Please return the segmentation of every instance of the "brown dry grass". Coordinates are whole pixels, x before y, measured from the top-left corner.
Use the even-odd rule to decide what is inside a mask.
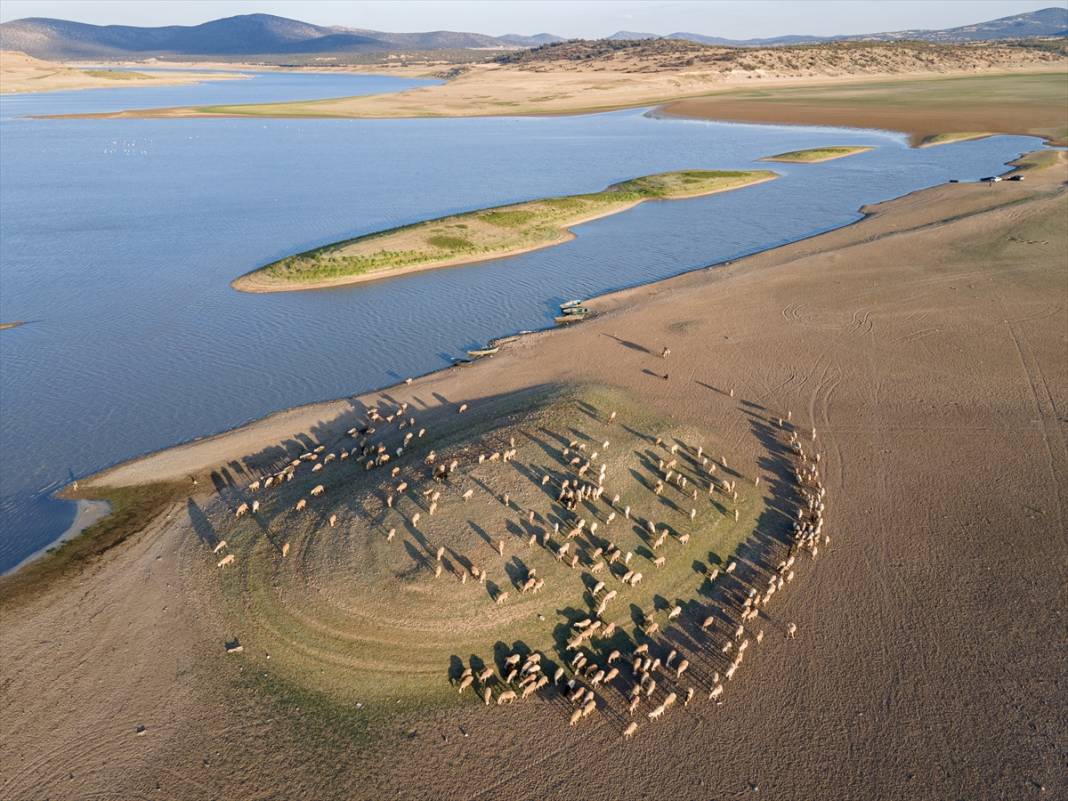
[[[1037,135],[1062,143],[1068,136],[1068,72],[1063,67],[1055,71],[1029,74],[966,76],[887,81],[856,82],[731,92],[667,104],[662,113],[678,116],[765,123],[845,126],[894,130],[910,133],[913,144],[936,143],[985,135],[967,132],[990,132]]]

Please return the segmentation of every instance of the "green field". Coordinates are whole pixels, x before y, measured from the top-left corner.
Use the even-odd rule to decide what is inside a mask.
[[[144,80],[149,79],[152,77],[143,73],[127,71],[104,69],[83,70],[86,75],[93,77],[120,81],[133,80]]]
[[[614,185],[600,192],[531,201],[444,217],[339,242],[282,259],[237,279],[233,286],[242,290],[299,289],[303,285],[357,278],[403,268],[421,268],[468,263],[546,247],[570,239],[569,228],[584,221],[622,211],[644,201],[688,198],[734,189],[778,177],[768,170],[736,171],[685,170],[641,177]]]
[[[471,691],[459,695],[450,680],[464,665],[489,666],[499,673],[504,656],[516,647],[543,652],[548,664],[563,664],[573,621],[592,615],[592,586],[599,580],[618,593],[603,617],[619,626],[614,636],[589,643],[590,654],[631,647],[645,636],[636,630],[640,619],[653,619],[666,628],[669,606],[680,603],[690,616],[702,614],[706,566],[725,564],[767,511],[753,480],[723,467],[713,433],[654,417],[613,389],[584,387],[488,401],[481,418],[428,437],[391,464],[402,468],[395,478],[385,468],[369,471],[353,459],[335,460],[313,474],[305,463],[295,480],[254,495],[264,504],[256,515],[211,521],[238,561],[218,574],[227,600],[227,631],[240,641],[258,688],[285,705],[315,703],[347,710],[361,703],[364,721],[406,711],[480,702]],[[568,513],[555,501],[562,480],[577,474],[574,456],[606,465],[605,495]],[[680,446],[677,470],[690,478],[685,489],[669,484],[661,496],[652,491],[673,444]],[[643,573],[643,581],[633,588],[621,582],[622,559],[610,565],[596,550],[611,544],[633,554],[629,568]],[[717,464],[716,477],[737,481],[738,500],[723,492],[707,493],[708,474],[695,453],[699,444]],[[434,449],[441,464],[458,458],[460,467],[446,483],[432,480],[423,459]],[[655,552],[644,521],[673,533]],[[479,462],[478,455],[504,451],[515,441],[515,459]],[[546,582],[540,592],[520,592],[520,586],[533,571]],[[436,513],[430,514],[428,492],[441,491]],[[587,523],[573,540],[566,535],[579,518]],[[319,498],[309,498],[311,486],[322,483],[327,491]],[[391,451],[404,431],[385,435]],[[486,572],[484,584],[473,578],[472,565]],[[564,560],[554,553],[566,542],[572,548]],[[295,511],[298,499],[309,497],[308,509]],[[495,694],[505,689],[499,680],[491,684]],[[667,560],[660,568],[652,560],[659,555]]]
[[[15,604],[46,588],[60,577],[76,573],[113,548],[139,533],[171,503],[184,496],[189,491],[189,485],[183,482],[173,482],[130,487],[102,488],[89,493],[64,492],[64,497],[71,499],[86,497],[107,502],[111,509],[107,516],[86,528],[79,534],[52,547],[44,555],[10,575],[0,578],[0,605]]]

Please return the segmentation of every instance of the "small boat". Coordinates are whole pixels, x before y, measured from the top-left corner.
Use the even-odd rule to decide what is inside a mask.
[[[481,349],[467,350],[468,355],[472,358],[477,358],[496,354],[499,350],[499,346],[498,346]]]
[[[580,306],[583,301],[576,299],[570,300],[560,304],[561,311],[564,311],[570,308]]]
[[[452,367],[461,367],[466,366],[472,364],[474,360],[469,358],[463,358],[457,357],[452,359]]]
[[[590,308],[583,306],[570,306],[562,310],[562,315],[585,315],[590,313]]]
[[[554,317],[555,322],[560,325],[565,325],[571,323],[582,321],[586,318],[586,314],[567,314]]]

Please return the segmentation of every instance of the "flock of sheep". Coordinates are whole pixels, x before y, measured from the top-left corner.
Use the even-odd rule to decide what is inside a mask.
[[[690,524],[687,531],[636,515],[609,487],[607,455],[612,443],[572,440],[560,452],[561,471],[545,472],[537,482],[558,508],[551,516],[528,510],[523,515],[533,529],[527,547],[543,548],[563,566],[582,571],[588,614],[570,622],[571,633],[558,651],[558,665],[541,652],[514,652],[504,656],[499,668],[470,666],[453,678],[461,694],[470,687],[487,704],[504,705],[554,687],[574,707],[569,721],[573,726],[618,697],[631,717],[642,714],[650,723],[662,719],[676,703],[690,704],[700,688],[710,700],[721,704],[726,685],[738,672],[750,648],[762,642],[765,632],[756,622],[775,594],[795,579],[795,561],[804,552],[815,558],[821,544],[824,492],[819,473],[819,453],[808,454],[788,416],[777,425],[792,461],[796,517],[788,547],[772,561],[707,567],[703,592],[723,599],[712,606],[695,600],[642,612],[632,632],[624,631],[608,611],[644,580],[639,564],[644,558],[654,572],[678,556],[668,550],[685,549],[702,533],[697,510],[711,502],[723,510],[738,500],[737,480],[724,459],[713,459],[701,448],[655,439],[656,471],[648,490],[681,511]],[[475,490],[453,491],[451,480],[460,468],[460,459],[447,460],[431,450],[420,460],[429,468],[430,488],[417,492],[395,461],[427,436],[403,403],[387,413],[372,407],[365,424],[348,431],[356,446],[328,453],[321,444],[248,485],[249,497],[234,508],[237,517],[260,510],[258,493],[294,480],[299,471],[315,475],[334,462],[362,462],[365,470],[390,469],[389,484],[383,498],[386,509],[394,512],[398,498],[421,494],[419,510],[407,514],[407,523],[416,527],[423,511],[433,517],[448,492],[467,504]],[[609,535],[613,523],[641,531],[645,557],[615,543]],[[466,560],[451,568],[458,581],[486,583],[487,571]],[[515,582],[519,594],[540,592],[546,580],[532,567]],[[506,448],[478,455],[478,463],[511,461],[519,452],[513,437]],[[320,482],[293,505],[298,513],[327,492]],[[392,432],[404,432],[400,446],[388,449],[381,438]],[[432,563],[435,579],[443,574],[443,545]],[[509,592],[497,588],[492,600],[499,606],[508,600]],[[639,727],[632,719],[622,732],[629,739]],[[508,509],[524,511],[505,494],[501,500]],[[233,553],[217,562],[220,568],[235,562]],[[782,630],[792,638],[797,627],[790,622]],[[495,550],[503,557],[506,543],[498,539]],[[389,527],[385,539],[392,542],[397,529]],[[282,543],[281,556],[289,554],[289,542]],[[615,425],[615,411],[603,422]],[[738,521],[736,504],[730,513]],[[336,526],[336,513],[327,522]],[[214,552],[227,548],[224,540]]]
[[[615,519],[634,520],[629,506],[621,506],[618,494],[607,499],[605,485],[606,466],[602,463],[587,484],[581,477],[593,467],[590,459],[569,460],[575,477],[563,481],[556,499],[566,511],[577,516],[576,500],[593,508],[593,523],[580,517],[566,534],[569,540],[584,531],[591,542],[601,543],[589,554],[589,615],[573,621],[559,666],[554,666],[551,681],[542,670],[548,659],[540,652],[513,652],[505,657],[500,675],[491,668],[466,668],[455,680],[461,693],[471,686],[488,706],[496,696],[497,706],[530,696],[547,686],[555,687],[573,708],[569,723],[574,726],[616,697],[624,703],[631,719],[643,712],[649,723],[662,719],[677,702],[688,705],[701,687],[711,701],[722,704],[725,688],[740,668],[750,647],[762,643],[766,632],[756,622],[775,594],[795,579],[795,563],[801,552],[816,558],[821,535],[825,493],[818,470],[819,454],[808,455],[792,425],[779,419],[778,426],[794,459],[793,474],[797,513],[787,548],[775,564],[748,564],[744,580],[737,560],[707,569],[705,582],[718,588],[722,603],[685,610],[680,602],[670,606],[660,620],[656,609],[643,612],[633,632],[621,639],[628,644],[620,647],[619,626],[605,612],[623,591],[641,581],[642,575],[631,568],[634,554],[597,535],[599,522],[608,527]],[[717,462],[704,455],[703,449],[668,446],[658,439],[656,445],[665,449],[658,463],[659,476],[652,490],[658,496],[669,490],[693,504],[707,488],[708,497],[718,493],[737,501],[736,481],[716,478]],[[687,546],[692,535],[657,526],[652,520],[644,520],[645,540],[654,553],[670,539]],[[700,677],[691,672],[691,660],[679,650],[683,641],[691,642],[694,658],[701,661]],[[630,739],[640,727],[634,718],[623,729],[623,738]],[[796,636],[796,623],[786,623],[782,630],[788,639]],[[567,542],[556,550],[560,559],[567,557]],[[652,558],[655,568],[665,564],[665,555]],[[689,520],[696,518],[696,507],[690,507]],[[620,583],[610,588],[606,582],[614,578]]]
[[[294,480],[301,466],[310,465],[308,473],[318,473],[334,462],[342,463],[349,459],[363,463],[367,471],[386,465],[393,457],[400,458],[414,439],[423,439],[427,433],[425,427],[415,431],[416,419],[406,415],[410,404],[402,403],[396,410],[385,416],[375,407],[368,410],[368,423],[361,427],[350,428],[347,433],[351,437],[360,439],[357,446],[326,453],[326,445],[320,444],[292,459],[281,469],[252,481],[247,487],[249,493],[255,494]],[[396,421],[399,432],[408,429],[401,446],[391,451],[384,443],[372,443],[371,438],[376,432],[375,424],[390,424]],[[301,512],[307,509],[309,501],[325,494],[327,488],[321,483],[312,487],[307,497],[298,498],[293,511]],[[236,518],[259,512],[261,503],[259,499],[242,500],[233,511]],[[434,468],[433,477],[444,480],[458,467],[458,461],[454,460],[447,465],[441,464]],[[222,567],[234,564],[236,556],[227,553],[216,565]],[[224,539],[215,546],[213,553],[217,554],[228,546]],[[290,549],[289,542],[284,542],[281,547],[282,557],[287,556]],[[332,528],[337,524],[338,518],[335,513],[327,520]],[[425,463],[434,464],[437,455],[432,450]],[[390,474],[395,478],[401,471],[400,466],[394,466]],[[467,403],[459,405],[458,412],[463,414],[468,408]],[[398,486],[401,493],[407,488],[407,483],[403,482]],[[436,497],[429,513],[436,509]],[[392,506],[392,493],[388,505]],[[420,515],[416,513],[414,523]]]

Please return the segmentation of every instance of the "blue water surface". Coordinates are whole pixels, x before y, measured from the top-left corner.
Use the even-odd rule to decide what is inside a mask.
[[[857,220],[859,207],[953,179],[976,180],[1042,143],[1033,138],[1004,136],[917,150],[896,133],[822,128],[761,126],[653,118],[640,110],[574,117],[377,120],[171,119],[35,120],[26,115],[217,102],[251,102],[396,91],[421,83],[389,77],[266,73],[245,80],[172,87],[123,88],[0,98],[0,319],[32,321],[0,337],[0,569],[8,568],[60,536],[73,519],[74,505],[50,497],[65,482],[139,454],[225,429],[284,407],[361,392],[437,368],[496,335],[550,325],[558,302],[652,281],[818,233]],[[232,278],[283,255],[347,237],[459,211],[551,195],[594,191],[633,176],[685,168],[742,169],[770,166],[783,175],[776,181],[706,198],[649,204],[581,226],[568,244],[521,256],[328,291],[253,295],[231,290]],[[753,164],[760,157],[795,149],[840,144],[872,146],[871,152],[821,165]]]

